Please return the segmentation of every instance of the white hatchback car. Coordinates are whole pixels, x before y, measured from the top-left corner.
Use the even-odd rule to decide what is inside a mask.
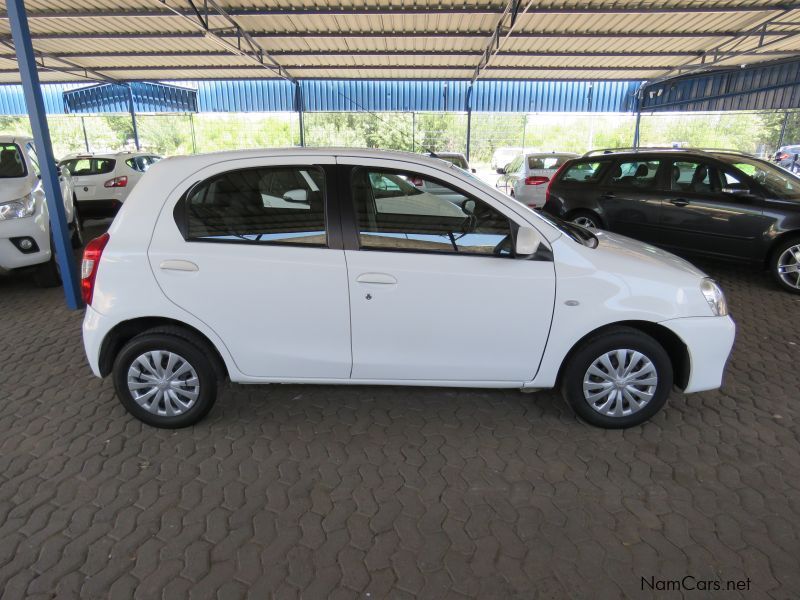
[[[537,152],[519,156],[510,163],[496,183],[496,187],[527,206],[539,209],[546,203],[546,191],[550,180],[565,162],[580,155],[572,153],[543,153]]]
[[[150,166],[162,158],[151,153],[137,152],[121,152],[106,154],[73,154],[65,156],[59,163],[60,167],[65,167],[71,172],[80,219],[113,216]]]
[[[51,249],[50,222],[49,213],[40,176],[39,161],[31,138],[18,136],[0,136],[0,271],[31,268],[37,284],[43,287],[55,286],[61,283],[54,253]],[[72,247],[78,248],[82,246],[82,231],[74,210],[72,189],[69,174],[65,171],[59,178],[66,216],[71,232]]]
[[[718,388],[736,331],[720,288],[695,267],[671,254],[621,236],[589,230],[534,212],[460,169],[441,160],[397,152],[316,148],[228,152],[166,159],[153,167],[105,234],[87,245],[82,268],[84,298],[88,305],[83,326],[84,345],[94,374],[112,375],[119,399],[141,421],[164,428],[194,424],[212,408],[221,379],[242,383],[376,384],[538,389],[558,386],[581,418],[605,428],[638,425],[662,408],[674,384],[688,393]],[[457,211],[441,209],[447,201],[405,186],[386,188],[393,177],[427,179],[464,197]]]

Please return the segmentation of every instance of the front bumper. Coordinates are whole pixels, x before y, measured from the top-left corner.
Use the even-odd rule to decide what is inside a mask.
[[[50,258],[49,228],[46,220],[40,212],[30,217],[0,221],[0,270],[7,271],[31,266],[47,262]],[[38,251],[27,253],[22,251],[11,242],[12,238],[21,238],[28,237],[35,241]]]
[[[735,323],[729,316],[717,317],[691,317],[668,320],[660,323],[675,333],[684,343],[688,350],[690,366],[690,371],[685,393],[690,393],[716,389],[721,386],[724,369],[732,348],[735,336]]]

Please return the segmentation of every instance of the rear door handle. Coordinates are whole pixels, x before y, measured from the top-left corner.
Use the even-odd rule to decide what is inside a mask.
[[[198,265],[190,261],[173,259],[174,260],[165,260],[161,262],[160,267],[163,270],[175,271],[194,272],[199,271]]]
[[[672,199],[674,200],[670,200],[670,203],[678,207],[683,207],[689,205],[689,201],[684,199]]]
[[[356,281],[360,283],[365,283],[385,285],[390,285],[397,284],[397,279],[391,275],[383,273],[363,273],[357,277]]]

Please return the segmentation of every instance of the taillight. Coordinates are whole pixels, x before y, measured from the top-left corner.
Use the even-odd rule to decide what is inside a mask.
[[[104,183],[104,187],[109,188],[117,188],[126,187],[128,182],[127,176],[119,176],[121,177],[116,177],[112,179],[108,180]]]
[[[93,297],[94,286],[100,260],[104,249],[110,239],[109,233],[106,233],[94,239],[87,244],[84,250],[81,268],[81,289],[83,299],[86,305],[91,305]]]
[[[558,178],[561,172],[565,167],[568,163],[564,162],[558,169],[550,180],[546,189],[545,194],[545,206],[549,202],[551,194],[551,189],[553,184]]]
[[[422,187],[423,185],[423,180],[420,178],[412,177],[408,179],[414,186],[418,187]]]
[[[551,180],[547,177],[543,176],[529,176],[531,177],[526,177],[524,181],[525,185],[541,185],[549,182]]]

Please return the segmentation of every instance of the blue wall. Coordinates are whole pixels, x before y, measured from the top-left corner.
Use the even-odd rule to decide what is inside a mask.
[[[301,82],[305,111],[466,111],[468,81],[400,80],[305,80]],[[491,112],[626,112],[633,110],[633,97],[638,84],[634,82],[593,82],[491,81],[481,80],[474,85],[471,101],[473,110]],[[201,112],[278,112],[295,110],[295,86],[287,80],[250,80],[175,82],[176,87],[196,89],[197,109]],[[87,86],[83,84],[44,84],[43,89],[48,114],[62,114],[69,112],[127,112],[127,97],[114,86]],[[173,98],[176,94],[152,94],[136,94],[137,112],[182,112],[192,110],[180,99]],[[16,85],[0,85],[0,114],[26,114],[21,87]],[[69,92],[71,111],[64,106],[63,92]],[[135,87],[158,88],[150,84],[133,83]]]

